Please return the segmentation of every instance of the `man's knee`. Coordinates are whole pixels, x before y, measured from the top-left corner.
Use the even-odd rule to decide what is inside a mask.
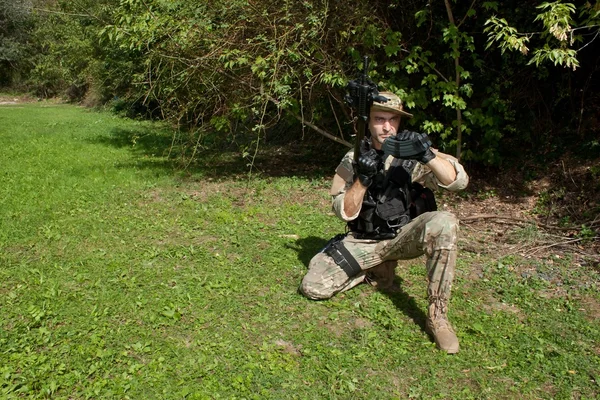
[[[458,238],[458,232],[459,222],[457,217],[452,213],[444,211],[440,211],[436,213],[427,224],[424,237],[425,247],[431,249],[447,249],[449,250],[455,248]]]
[[[458,225],[458,219],[453,213],[446,211],[437,211],[435,212],[434,213],[434,218],[432,218],[432,221],[440,221],[448,225]]]
[[[320,282],[313,281],[309,278],[307,274],[302,281],[299,288],[299,292],[303,295],[309,299],[314,300],[325,300],[331,298],[335,294],[332,289],[325,286]]]
[[[327,255],[323,253],[317,253],[309,263],[309,269],[302,281],[299,288],[299,292],[309,299],[316,300],[322,300],[332,298],[335,294],[335,283],[331,276],[330,269],[337,267]]]

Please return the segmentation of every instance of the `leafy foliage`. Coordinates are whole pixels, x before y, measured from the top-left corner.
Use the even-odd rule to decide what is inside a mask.
[[[533,20],[542,22],[544,30],[539,33],[519,34],[515,28],[509,26],[506,19],[493,17],[486,21],[486,31],[489,35],[488,48],[495,42],[503,52],[508,49],[517,50],[526,55],[529,49],[525,46],[532,36],[539,35],[546,43],[534,50],[533,55],[529,63],[538,66],[546,61],[550,61],[557,65],[569,67],[574,70],[580,65],[577,56],[578,51],[568,47],[583,41],[583,36],[575,34],[574,21],[572,16],[576,11],[574,4],[557,2],[550,3],[545,2],[536,7],[541,11]],[[598,32],[598,11],[593,9],[589,4],[582,8],[581,14],[588,17],[583,26],[576,29],[584,29]],[[558,47],[549,45],[553,41],[558,41]]]
[[[380,88],[398,93],[416,117],[406,122],[411,129],[429,132],[438,148],[476,162],[498,165],[517,149],[538,151],[540,142],[547,143],[542,152],[564,147],[563,138],[571,136],[584,143],[596,134],[592,116],[599,103],[591,76],[597,69],[595,58],[598,6],[553,2],[431,2],[425,5],[418,2],[372,1],[353,3],[320,0],[286,1],[263,0],[250,2],[244,0],[200,2],[149,0],[86,0],[50,2],[39,0],[32,9],[36,18],[27,58],[19,58],[29,86],[42,96],[65,95],[89,105],[110,104],[116,112],[169,120],[180,132],[173,141],[184,158],[194,158],[206,143],[206,133],[218,131],[228,142],[239,146],[251,163],[258,145],[281,136],[304,138],[306,125],[347,145],[353,132],[352,117],[343,102],[344,87],[362,65],[362,55],[370,55],[372,62],[371,76]],[[520,34],[521,29],[530,30],[537,33]]]
[[[12,84],[13,76],[17,74],[19,65],[26,53],[26,48],[25,43],[28,38],[28,30],[32,24],[28,10],[25,6],[29,3],[27,0],[0,0],[0,86]]]

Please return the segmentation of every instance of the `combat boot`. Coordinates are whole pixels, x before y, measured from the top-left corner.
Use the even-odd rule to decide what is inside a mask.
[[[427,331],[432,335],[437,347],[441,350],[445,351],[449,354],[454,354],[459,352],[459,344],[458,339],[447,317],[447,300],[439,298],[430,297],[429,301],[428,314],[426,325]]]

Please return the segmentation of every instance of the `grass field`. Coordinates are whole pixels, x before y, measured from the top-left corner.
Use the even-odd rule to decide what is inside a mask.
[[[204,162],[186,171],[177,170],[166,156],[173,134],[159,125],[128,120],[67,105],[38,103],[0,107],[0,318],[0,398],[113,399],[591,399],[600,397],[599,271],[574,265],[567,256],[550,263],[510,256],[498,258],[488,254],[461,252],[449,314],[461,342],[461,352],[451,357],[437,350],[424,330],[426,301],[423,259],[415,260],[398,270],[399,293],[387,294],[362,285],[329,301],[311,302],[295,292],[311,257],[332,236],[344,228],[329,212],[328,184],[330,170],[292,176],[262,173],[249,178],[238,155],[229,153],[202,155]]]

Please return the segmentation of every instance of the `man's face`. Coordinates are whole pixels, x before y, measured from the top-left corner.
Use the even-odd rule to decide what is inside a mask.
[[[395,136],[397,134],[401,119],[400,115],[391,112],[381,111],[371,111],[369,121],[369,130],[371,134],[371,141],[373,148],[380,150],[384,140],[391,136]]]

